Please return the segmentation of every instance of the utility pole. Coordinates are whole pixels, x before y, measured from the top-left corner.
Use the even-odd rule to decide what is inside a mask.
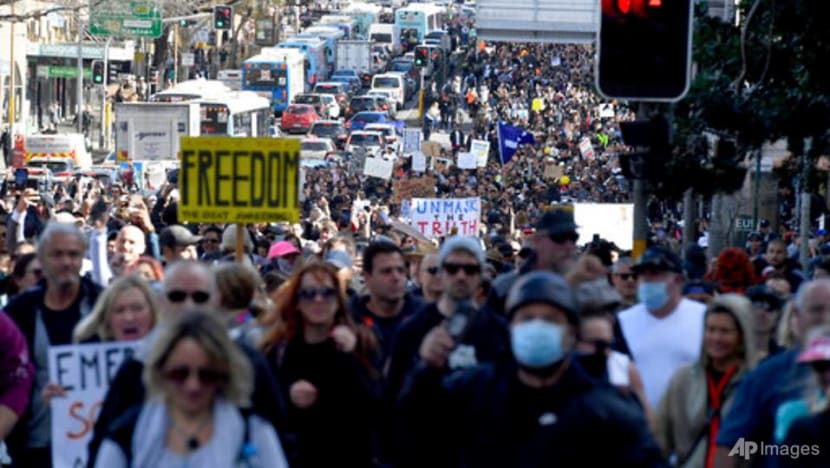
[[[15,28],[16,18],[15,5],[16,1],[12,0],[10,4],[11,11],[10,30],[10,59],[9,100],[8,113],[9,129],[8,129],[10,141],[13,142],[15,134],[14,129],[16,113],[15,102],[16,95],[15,90],[15,73],[16,69],[15,54]],[[13,147],[9,144],[9,148]]]
[[[799,236],[800,240],[799,257],[801,267],[806,269],[809,261],[809,235],[812,221],[810,217],[811,207],[811,200],[808,181],[810,165],[809,162],[809,154],[812,144],[812,138],[805,138],[801,157],[802,169],[801,182],[800,186],[801,190],[800,196],[801,200],[800,207],[800,219]]]
[[[79,7],[76,13],[77,17],[77,24],[78,34],[77,51],[78,55],[77,60],[77,66],[78,70],[76,99],[77,103],[76,122],[76,128],[78,133],[83,134],[83,39],[84,27],[81,18],[81,12]]]

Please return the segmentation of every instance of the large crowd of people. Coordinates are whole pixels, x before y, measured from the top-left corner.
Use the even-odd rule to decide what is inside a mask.
[[[598,466],[830,466],[826,393],[830,384],[830,260],[826,232],[817,233],[815,258],[809,266],[796,264],[790,244],[764,223],[744,248],[727,248],[708,263],[704,245],[689,241],[680,254],[657,241],[638,259],[603,240],[579,247],[571,201],[621,202],[629,195],[613,149],[621,141],[616,124],[634,115],[618,102],[609,107],[591,92],[591,51],[586,45],[499,44],[472,48],[452,58],[450,82],[432,91],[456,147],[443,148],[448,158],[474,137],[491,141],[490,163],[484,168],[464,171],[438,163],[424,175],[436,178],[435,198],[481,197],[480,234],[424,239],[400,222],[393,181],[366,177],[347,167],[306,170],[300,221],[235,226],[182,224],[177,215],[178,189],[171,183],[145,193],[128,184],[73,179],[50,193],[7,189],[0,245],[3,311],[0,315],[0,463],[17,467],[52,467],[51,403],[68,391],[49,378],[48,353],[51,346],[131,341],[138,343],[136,353],[121,364],[99,409],[88,448],[88,467],[236,466],[473,467]],[[499,161],[496,133],[499,120],[533,131],[536,143],[522,146],[507,165]],[[420,177],[403,156],[393,180]],[[467,117],[460,126],[446,121],[460,109]],[[243,251],[239,262],[236,253],[239,236]],[[458,20],[447,28],[462,33]]]

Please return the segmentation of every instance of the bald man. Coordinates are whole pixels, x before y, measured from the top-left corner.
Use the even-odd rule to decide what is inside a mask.
[[[170,264],[166,269],[161,283],[162,319],[171,319],[186,310],[208,306],[216,306],[219,302],[218,293],[214,275],[211,269],[205,263],[188,260],[183,260]]]

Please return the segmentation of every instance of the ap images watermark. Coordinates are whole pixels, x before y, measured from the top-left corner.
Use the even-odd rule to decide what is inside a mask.
[[[765,456],[788,457],[793,459],[797,459],[802,456],[816,456],[820,454],[820,446],[816,444],[812,445],[785,445],[767,444],[763,442],[758,443],[740,438],[729,452],[729,457],[738,456],[748,460],[754,455]]]

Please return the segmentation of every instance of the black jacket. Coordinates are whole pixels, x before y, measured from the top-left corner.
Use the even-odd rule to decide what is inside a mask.
[[[408,379],[399,403],[399,416],[404,430],[398,434],[412,449],[402,466],[416,466],[477,468],[575,466],[652,467],[667,466],[661,458],[660,451],[650,434],[641,408],[618,394],[610,385],[591,379],[578,364],[571,362],[559,382],[547,389],[531,389],[518,380],[515,364],[496,365],[488,364],[462,371],[443,377],[424,367],[419,367]],[[406,428],[430,428],[420,433],[407,433]]]
[[[145,401],[146,391],[142,378],[145,363],[137,359],[133,358],[122,363],[109,387],[93,429],[93,434],[88,447],[88,466],[93,467],[101,444],[115,421],[131,407],[139,406]],[[282,434],[285,407],[275,380],[262,354],[242,342],[236,342],[249,359],[254,371],[254,385],[251,397],[252,412],[273,424],[281,442],[285,444]]]
[[[367,306],[370,296],[354,297],[349,305],[349,309],[355,322],[367,326],[374,334],[378,342],[379,354],[377,368],[383,369],[397,335],[400,324],[420,310],[425,304],[422,299],[408,292],[405,297],[403,308],[398,316],[393,318],[380,318],[370,311]]]

